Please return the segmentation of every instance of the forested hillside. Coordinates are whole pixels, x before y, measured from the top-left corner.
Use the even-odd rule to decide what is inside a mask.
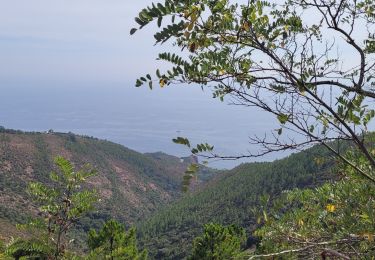
[[[317,146],[305,151],[294,154],[284,159],[272,162],[243,164],[236,168],[211,181],[207,188],[195,194],[187,195],[181,200],[162,210],[146,222],[141,223],[138,228],[143,246],[149,249],[150,253],[158,259],[180,259],[187,255],[191,248],[193,238],[202,232],[203,225],[210,222],[225,224],[236,224],[245,228],[249,237],[257,225],[257,212],[260,208],[261,201],[265,194],[269,194],[271,199],[276,198],[283,191],[295,188],[303,188],[316,186],[321,184],[332,177],[331,173],[333,162],[324,160],[329,154],[323,147]],[[249,238],[249,245],[255,241]]]
[[[7,238],[19,232],[15,228],[15,224],[25,222],[27,217],[35,213],[35,207],[31,202],[26,189],[29,182],[34,181],[50,184],[49,173],[54,169],[53,158],[59,154],[72,161],[77,167],[88,163],[94,167],[98,174],[89,180],[89,187],[97,190],[101,199],[96,211],[85,217],[78,228],[87,231],[87,227],[97,227],[106,219],[115,218],[129,225],[143,219],[159,208],[179,198],[181,193],[181,179],[186,168],[192,159],[188,158],[182,159],[160,153],[145,155],[131,150],[121,145],[91,137],[80,136],[69,133],[39,133],[35,132],[31,133],[12,130],[1,129],[0,136],[0,221],[1,225],[0,237]],[[205,168],[202,180],[194,185],[202,183],[217,171]]]

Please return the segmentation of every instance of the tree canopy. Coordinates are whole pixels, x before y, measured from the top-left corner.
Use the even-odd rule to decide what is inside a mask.
[[[98,232],[92,228],[88,235],[88,244],[91,251],[89,259],[112,259],[147,260],[147,252],[144,250],[141,252],[138,251],[136,241],[136,233],[134,228],[132,228],[126,232],[125,227],[117,221],[113,220],[108,220]]]
[[[246,241],[245,230],[241,228],[237,227],[233,225],[229,226],[223,226],[213,223],[209,223],[204,226],[204,231],[202,235],[194,239],[192,253],[188,259],[193,260],[200,260],[223,259],[229,259],[233,258],[237,256],[241,253],[241,245]]]
[[[236,104],[248,107],[258,107],[269,113],[273,114],[280,124],[280,129],[270,129],[266,137],[251,137],[252,143],[259,145],[262,149],[256,154],[220,155],[213,152],[210,145],[201,144],[192,148],[185,138],[176,139],[177,142],[188,145],[192,152],[210,158],[234,159],[260,156],[272,152],[306,147],[318,143],[323,144],[342,160],[356,169],[358,173],[375,183],[374,174],[364,170],[346,157],[339,148],[330,145],[333,140],[351,140],[371,163],[375,168],[375,160],[371,152],[364,144],[365,134],[368,130],[368,126],[375,113],[370,103],[375,96],[375,62],[374,58],[375,48],[374,32],[375,28],[375,3],[371,0],[352,0],[348,1],[312,0],[275,2],[251,0],[240,3],[228,0],[166,0],[143,9],[135,19],[139,26],[131,30],[131,35],[155,20],[160,29],[154,35],[156,45],[170,43],[178,48],[175,52],[162,52],[156,59],[168,62],[172,65],[171,69],[164,72],[156,70],[156,79],[149,74],[136,80],[136,87],[147,83],[152,88],[155,81],[162,87],[178,83],[193,83],[212,90],[214,97],[222,100],[228,96]],[[288,133],[299,134],[296,138],[289,137]]]

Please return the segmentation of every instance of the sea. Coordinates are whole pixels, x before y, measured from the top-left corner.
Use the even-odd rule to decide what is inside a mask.
[[[188,138],[192,144],[207,143],[214,146],[214,152],[223,156],[232,156],[252,154],[259,152],[260,147],[249,144],[249,137],[262,137],[275,131],[278,127],[276,118],[255,108],[234,105],[232,100],[228,98],[222,101],[213,98],[210,90],[202,90],[199,86],[189,85],[181,85],[167,86],[163,88],[157,87],[151,91],[148,87],[135,88],[133,83],[121,83],[93,82],[89,83],[49,82],[23,82],[13,83],[0,85],[0,125],[6,128],[28,131],[39,131],[72,132],[76,134],[91,136],[115,142],[142,153],[159,151],[180,157],[190,155],[188,148],[174,143],[172,139],[180,136]],[[271,154],[257,159],[235,160],[212,160],[209,165],[216,168],[232,168],[243,162],[250,162],[255,160],[269,161],[286,155],[282,154]]]

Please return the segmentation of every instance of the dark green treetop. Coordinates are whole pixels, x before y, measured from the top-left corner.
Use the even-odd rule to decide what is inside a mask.
[[[91,229],[88,235],[88,245],[91,251],[89,259],[104,259],[143,260],[147,259],[147,252],[144,250],[140,252],[137,247],[136,238],[136,232],[134,227],[126,231],[124,226],[118,222],[114,220],[108,220],[99,231]]]
[[[233,225],[227,226],[223,226],[218,224],[210,223],[204,226],[204,231],[202,235],[194,239],[192,253],[188,259],[193,260],[217,260],[232,259],[235,257],[239,256],[242,250],[241,246],[243,245],[246,240],[245,231],[244,229]]]

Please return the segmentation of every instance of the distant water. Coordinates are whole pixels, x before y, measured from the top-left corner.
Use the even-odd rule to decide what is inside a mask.
[[[190,153],[184,147],[174,144],[171,139],[178,136],[188,137],[193,142],[207,142],[215,146],[215,151],[225,155],[235,155],[240,153],[255,152],[259,148],[248,145],[248,137],[256,135],[263,136],[265,132],[277,128],[276,119],[263,112],[250,108],[229,105],[212,98],[211,93],[202,91],[199,87],[188,86],[182,87],[171,86],[163,89],[159,88],[151,91],[147,88],[135,88],[130,84],[126,85],[113,84],[109,86],[102,84],[84,84],[76,85],[57,83],[30,84],[24,83],[0,86],[0,124],[6,128],[19,129],[27,131],[46,131],[50,129],[63,132],[69,132],[97,137],[119,143],[140,152],[154,152],[159,151],[178,156],[184,156]],[[239,161],[214,162],[211,166],[230,168],[240,163]],[[271,155],[260,160],[267,160],[275,159],[277,155]]]

